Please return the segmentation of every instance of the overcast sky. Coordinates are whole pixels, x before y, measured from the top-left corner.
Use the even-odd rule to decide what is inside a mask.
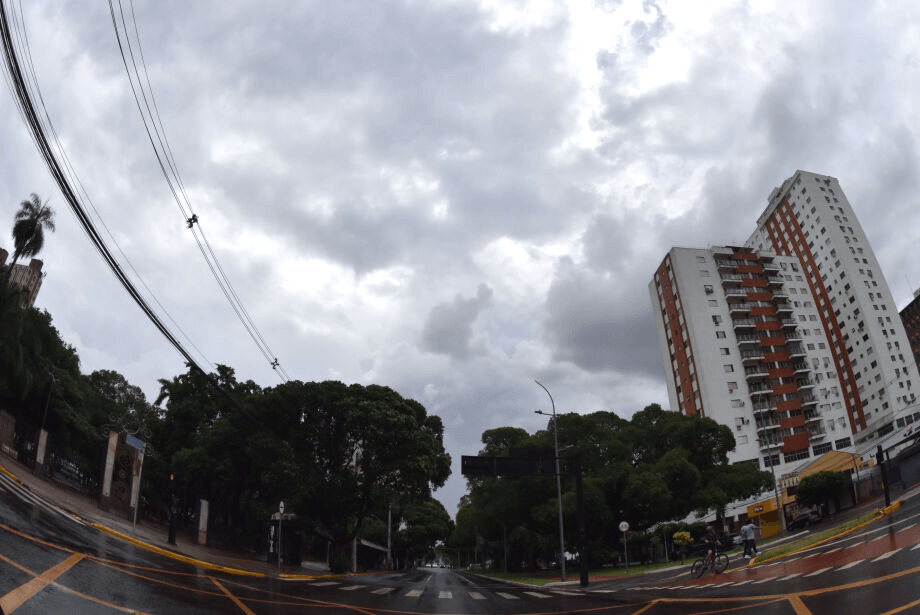
[[[512,424],[533,432],[547,425],[533,410],[552,408],[537,379],[552,392],[558,412],[614,411],[625,418],[652,402],[669,406],[646,285],[669,248],[740,244],[750,235],[772,189],[799,169],[838,177],[878,256],[900,310],[920,284],[917,138],[920,6],[913,2],[696,2],[465,0],[242,2],[136,2],[137,27],[159,113],[195,214],[239,296],[290,378],[306,381],[336,380],[390,386],[442,418],[454,475],[436,495],[452,515],[465,488],[459,457],[479,452],[483,430]],[[203,367],[230,364],[241,379],[272,387],[281,381],[241,325],[212,277],[162,175],[133,98],[106,2],[55,2],[23,2],[33,63],[50,118],[99,217],[162,306],[189,337],[176,333]],[[19,202],[35,191],[57,209],[57,232],[46,237],[44,283],[37,301],[81,358],[83,372],[114,368],[155,399],[158,380],[185,372],[184,362],[126,294],[90,243],[47,172],[8,92],[0,97],[0,244],[10,250],[10,227]]]

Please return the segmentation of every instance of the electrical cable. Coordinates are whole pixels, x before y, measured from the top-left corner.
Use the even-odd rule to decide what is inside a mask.
[[[135,33],[136,45],[132,43],[122,2],[118,1],[118,17],[113,2],[109,0],[110,13],[119,49],[137,107],[150,143],[170,191],[208,266],[219,287],[239,320],[265,358],[285,382],[289,378],[241,300],[204,233],[198,216],[194,213],[169,144],[150,81],[140,39],[133,3],[130,3],[131,17]],[[141,79],[141,70],[138,65],[138,57],[145,77]],[[124,33],[124,42],[122,38],[122,29]]]

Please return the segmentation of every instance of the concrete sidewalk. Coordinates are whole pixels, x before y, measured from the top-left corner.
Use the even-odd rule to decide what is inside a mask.
[[[51,479],[34,475],[31,470],[17,461],[5,456],[0,456],[0,471],[39,497],[63,511],[100,530],[141,547],[168,557],[204,568],[238,575],[289,578],[314,578],[320,576],[332,576],[325,572],[318,572],[314,574],[300,567],[273,564],[265,561],[264,556],[203,545],[194,543],[184,532],[176,532],[176,545],[168,544],[168,527],[161,525],[138,521],[136,526],[121,515],[101,510],[93,499]]]

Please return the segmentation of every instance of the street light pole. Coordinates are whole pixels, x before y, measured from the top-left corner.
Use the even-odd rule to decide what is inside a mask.
[[[780,525],[780,534],[785,530],[785,521],[783,508],[780,503],[779,492],[775,472],[775,465],[773,457],[771,452],[770,457],[770,466],[773,479],[774,490],[776,501],[776,507]],[[777,452],[777,457],[780,455]]]
[[[561,575],[561,580],[566,582],[565,549],[561,485],[561,479],[559,459],[558,429],[554,401],[548,389],[538,381],[534,382],[539,385],[547,394],[551,400],[554,431],[555,464],[555,470],[557,486],[558,517],[559,523],[560,547]],[[537,414],[545,415],[544,411],[536,410]]]

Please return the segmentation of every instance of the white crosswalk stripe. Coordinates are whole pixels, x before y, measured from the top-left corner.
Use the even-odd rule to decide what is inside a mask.
[[[828,568],[823,568],[810,573],[804,575],[804,577],[811,577],[816,576],[825,572],[832,569],[832,567],[826,567]]]
[[[475,600],[483,600],[486,598],[485,597],[482,593],[472,591],[468,593],[470,597]]]
[[[918,544],[911,548],[911,551],[915,550],[919,548],[920,548],[920,543],[918,543]]]
[[[450,591],[440,591],[439,594],[439,599],[452,599],[452,592]]]
[[[752,584],[760,584],[765,583],[771,581],[775,579],[775,577],[769,577],[755,581],[754,580]]]
[[[511,594],[510,594],[503,592],[496,592],[496,594],[506,599],[511,600],[518,600],[519,598],[518,596]]]
[[[538,592],[528,591],[523,592],[527,595],[537,598],[550,598],[551,596],[547,594],[543,594]]]
[[[886,559],[892,556],[902,550],[902,548],[899,548],[892,551],[890,551],[879,556],[872,560],[870,560],[874,563]]]
[[[362,588],[366,586],[358,585],[353,585],[351,586],[347,586],[339,588],[340,589],[344,591],[353,591]]]
[[[804,573],[793,573],[780,578],[780,579],[777,580],[783,581],[792,579],[800,576]]]
[[[371,593],[379,595],[384,595],[392,592],[396,589],[392,587],[383,587],[376,590],[373,590]]]
[[[311,585],[319,587],[330,586],[339,585],[339,582],[333,581],[322,581],[320,582],[316,582],[310,583]]]
[[[845,570],[853,567],[861,563],[866,560],[856,560],[838,568],[838,570]]]
[[[422,595],[423,591],[421,590],[411,590],[406,593],[406,597],[418,597]]]

